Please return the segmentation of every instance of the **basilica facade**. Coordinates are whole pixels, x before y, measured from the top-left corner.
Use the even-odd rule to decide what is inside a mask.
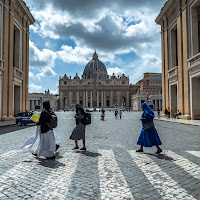
[[[136,94],[139,89],[139,85],[129,84],[129,78],[123,74],[120,76],[114,76],[114,72],[112,76],[108,75],[106,67],[99,59],[97,53],[95,52],[91,61],[86,65],[82,76],[80,78],[77,73],[73,79],[71,76],[69,78],[66,74],[62,77],[60,77],[59,82],[60,109],[71,108],[76,104],[80,104],[85,108],[118,108],[129,109],[131,106],[131,95]]]

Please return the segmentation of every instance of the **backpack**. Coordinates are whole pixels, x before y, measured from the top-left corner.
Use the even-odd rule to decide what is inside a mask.
[[[91,123],[91,114],[89,113],[84,113],[84,125],[90,125]]]
[[[47,110],[46,112],[50,115],[50,119],[48,123],[47,121],[46,123],[49,129],[52,129],[57,127],[57,120],[58,122],[56,114],[53,112],[51,115]]]

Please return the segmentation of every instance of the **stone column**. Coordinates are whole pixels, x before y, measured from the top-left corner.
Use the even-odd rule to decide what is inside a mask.
[[[178,88],[177,94],[178,92],[178,102],[177,109],[179,109],[182,114],[184,111],[184,96],[183,79],[183,65],[182,60],[183,60],[182,43],[182,14],[180,14],[177,19],[177,34],[178,42],[177,40],[178,46],[178,86],[177,90]]]
[[[104,91],[104,107],[107,107],[106,100],[107,98],[106,91]]]
[[[99,91],[97,91],[97,107],[99,107]]]
[[[182,114],[186,115],[190,115],[190,94],[189,85],[190,87],[189,81],[188,64],[187,60],[188,60],[189,57],[188,52],[189,47],[188,45],[189,43],[188,38],[189,40],[188,31],[188,13],[187,9],[183,9],[185,10],[182,13],[182,37],[184,38],[182,38],[184,42],[182,43],[183,47],[183,76],[184,82],[183,80],[184,96],[184,113]]]
[[[110,105],[112,108],[113,104],[113,91],[110,91]]]
[[[4,41],[3,49],[4,67],[3,79],[2,84],[2,90],[3,88],[2,94],[4,94],[4,96],[2,100],[2,114],[4,118],[7,118],[8,116],[8,103],[9,105],[8,98],[8,66],[9,66],[8,62],[9,52],[8,53],[9,47],[9,34],[8,34],[10,29],[9,24],[9,11],[7,6],[6,5],[3,9],[4,14],[3,21],[4,28],[3,33],[3,43]]]
[[[85,91],[83,91],[83,107],[86,107],[86,102]]]
[[[169,84],[168,77],[169,63],[168,50],[169,52],[168,41],[168,31],[166,30],[164,34],[164,40],[165,52],[164,50],[165,55],[164,59],[165,63],[164,65],[164,69],[165,79],[164,77],[165,83],[165,90],[162,92],[165,93],[165,105],[168,109],[169,105]]]
[[[77,96],[76,101],[78,105],[80,103],[79,96],[79,91],[77,91]]]
[[[14,15],[11,11],[10,13],[9,20],[9,32],[8,30],[9,38],[9,55],[8,66],[9,70],[8,71],[9,83],[9,87],[7,88],[7,92],[9,95],[8,103],[9,117],[13,117],[14,115],[14,96],[13,89],[14,91],[13,76],[13,70],[14,72],[13,65],[13,58],[14,40],[14,36],[13,38],[14,32],[14,25],[13,27],[14,21]],[[11,7],[13,8],[13,3],[11,3]],[[21,108],[18,108],[19,111],[21,111]],[[21,47],[20,46],[19,51],[21,51]],[[21,94],[20,97],[18,98],[21,98]],[[19,100],[22,101],[22,99]]]
[[[90,91],[90,106],[92,109],[93,105],[93,100],[92,91]]]
[[[86,100],[86,107],[88,107],[88,91],[86,91],[86,96],[85,94],[86,98],[85,96]]]
[[[101,91],[101,107],[104,107],[104,103],[103,99],[104,95],[103,96],[103,91]]]
[[[69,105],[71,108],[72,100],[72,91],[69,91]]]
[[[60,91],[60,108],[61,110],[64,109],[64,105],[62,104],[64,104],[63,99],[64,101],[63,96],[63,91]]]
[[[117,101],[118,107],[121,107],[120,101],[121,103],[120,95],[120,91],[117,91]]]

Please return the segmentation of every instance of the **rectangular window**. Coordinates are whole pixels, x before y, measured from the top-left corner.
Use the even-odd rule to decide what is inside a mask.
[[[90,97],[90,91],[88,91],[88,97]]]
[[[20,69],[20,65],[21,61],[20,59],[21,49],[21,43],[20,45],[21,38],[20,29],[16,26],[14,26],[14,40],[13,55],[13,66],[18,69]]]
[[[171,52],[171,68],[173,68],[177,66],[178,66],[178,51],[177,36],[177,25],[176,25],[172,28],[171,33],[171,50],[170,48]]]
[[[64,81],[64,85],[67,85],[67,81]]]
[[[110,95],[110,91],[107,91],[106,94],[106,96],[109,96]]]
[[[80,91],[80,97],[84,96],[83,95],[83,91]]]

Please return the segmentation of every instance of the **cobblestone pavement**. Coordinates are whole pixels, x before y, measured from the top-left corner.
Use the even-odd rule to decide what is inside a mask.
[[[57,141],[61,146],[56,155],[56,160],[35,159],[30,152],[20,150],[20,146],[31,136],[35,134],[36,126],[34,126],[0,135],[0,200],[9,199],[36,199],[47,200],[51,199],[60,200],[65,199],[70,200],[75,199],[79,200],[122,199],[148,200],[167,199],[184,199],[189,200],[196,199],[200,199],[200,132],[198,126],[179,124],[155,120],[155,124],[162,142],[163,153],[159,155],[155,155],[156,147],[144,149],[145,153],[136,153],[135,150],[139,148],[136,144],[140,132],[141,126],[140,117],[141,113],[136,112],[132,113],[124,112],[121,120],[115,118],[113,112],[106,112],[106,116],[105,121],[100,121],[100,113],[92,113],[92,124],[86,128],[86,141],[87,151],[85,152],[71,150],[74,146],[74,142],[68,139],[75,125],[75,121],[73,117],[73,112],[58,112],[59,126],[54,130]],[[78,141],[81,148],[82,142]]]

